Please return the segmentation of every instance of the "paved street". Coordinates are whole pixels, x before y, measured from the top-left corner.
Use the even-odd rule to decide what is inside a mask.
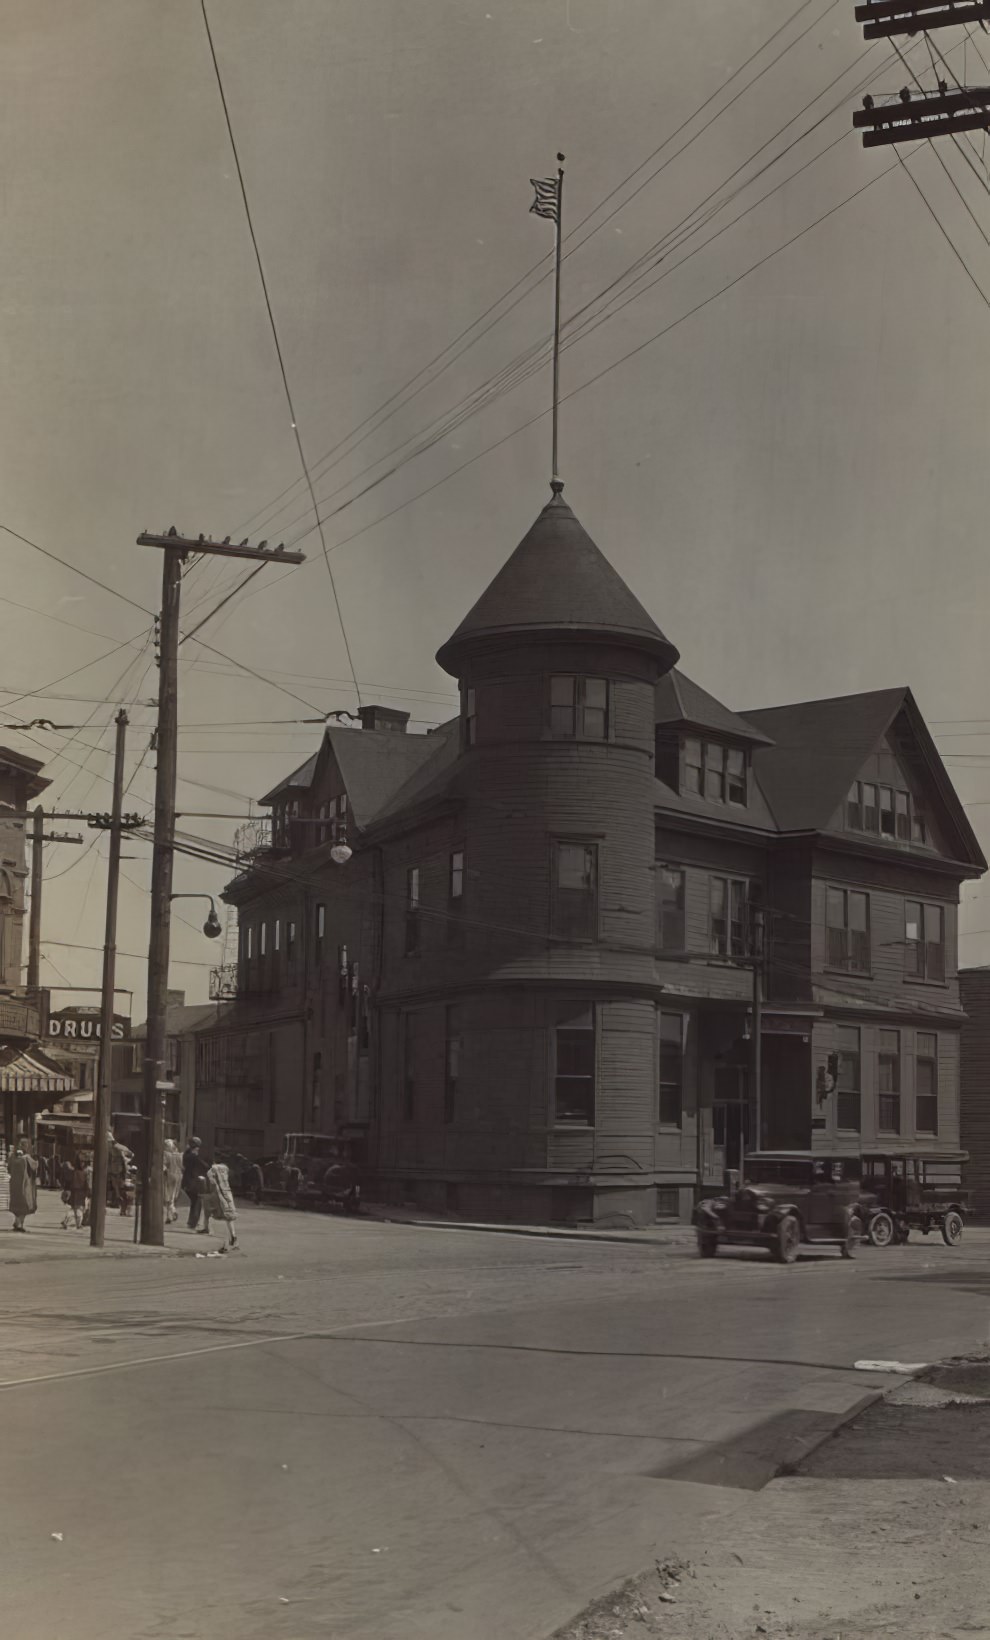
[[[170,1231],[171,1256],[81,1256],[71,1237],[35,1221],[30,1238],[0,1236],[0,1371],[4,1400],[0,1528],[5,1549],[4,1613],[11,1630],[34,1640],[156,1640],[334,1636],[357,1640],[537,1640],[656,1553],[690,1553],[772,1470],[882,1379],[851,1370],[860,1357],[923,1361],[988,1342],[990,1232],[972,1229],[958,1251],[934,1241],[863,1255],[850,1265],[828,1252],[786,1269],[742,1252],[702,1264],[688,1247],[478,1234],[245,1208],[241,1220],[244,1255],[196,1260],[206,1239]]]

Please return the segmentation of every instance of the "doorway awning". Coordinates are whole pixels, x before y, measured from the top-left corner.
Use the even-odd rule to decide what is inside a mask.
[[[0,1093],[25,1094],[46,1099],[53,1094],[61,1098],[76,1091],[75,1081],[37,1047],[22,1050],[8,1046],[0,1048]]]

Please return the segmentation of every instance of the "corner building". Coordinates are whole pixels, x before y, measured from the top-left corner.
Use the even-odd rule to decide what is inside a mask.
[[[436,658],[459,685],[459,717],[426,735],[407,735],[405,713],[367,705],[359,729],[327,728],[319,751],[270,793],[271,833],[249,852],[226,896],[239,910],[237,967],[217,976],[218,1023],[198,1036],[195,1127],[210,1144],[270,1154],[287,1131],[339,1131],[361,1139],[371,1194],[424,1209],[498,1220],[645,1224],[657,1217],[684,1217],[757,1140],[753,1039],[754,928],[763,928],[760,1134],[764,1146],[844,1149],[959,1148],[959,1001],[956,956],[959,886],[987,866],[910,691],[903,688],[747,713],[732,712],[677,670],[678,654],[591,540],[556,488],[534,525]],[[346,838],[352,858],[335,865],[330,851]]]

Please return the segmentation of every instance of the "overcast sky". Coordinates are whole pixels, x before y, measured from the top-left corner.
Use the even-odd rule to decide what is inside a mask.
[[[973,170],[949,143],[910,162],[969,274],[890,149],[866,152],[847,130],[860,81],[895,92],[908,76],[883,41],[869,52],[844,0],[206,0],[302,439],[325,504],[327,545],[363,699],[404,705],[422,729],[454,710],[453,684],[431,659],[547,499],[548,419],[507,437],[549,405],[549,369],[539,369],[360,496],[446,414],[548,335],[551,289],[545,280],[401,410],[326,471],[320,462],[551,251],[552,226],[529,215],[530,183],[566,151],[565,228],[578,229],[565,264],[564,317],[574,314],[667,235],[666,276],[563,353],[561,443],[567,500],[681,652],[683,669],[735,709],[910,683],[986,849],[990,843],[990,710],[986,690],[986,444],[990,413],[990,314],[972,279],[990,293],[990,213],[981,133],[968,138]],[[198,0],[0,0],[0,185],[4,216],[0,521],[151,609],[158,606],[160,555],[133,543],[143,527],[292,540],[312,523]],[[317,726],[257,726],[356,704],[319,537],[305,534],[301,570],[265,570],[202,636],[292,692],[280,693],[188,643],[181,677],[180,809],[240,814],[318,743]],[[150,701],[156,686],[143,614],[5,535],[0,680],[0,719],[90,726],[6,741],[47,759],[52,804],[108,808],[114,701]],[[97,947],[102,939],[106,848],[49,848],[45,938]],[[146,950],[148,847],[127,845],[119,946]],[[171,983],[201,1001],[216,948],[178,923]],[[962,960],[990,961],[990,894],[964,888]],[[98,986],[99,952],[46,945],[45,981]],[[244,574],[214,563],[193,571],[183,592],[189,625]],[[225,872],[180,857],[176,890],[220,890]],[[145,961],[122,957],[118,977],[144,1018]],[[134,708],[127,772],[146,754],[151,710]],[[154,758],[145,755],[127,803],[148,813]],[[950,54],[955,74],[986,83],[972,45]],[[228,840],[234,824],[190,816],[183,829]],[[733,192],[799,136],[803,139],[738,197]],[[735,72],[793,14],[794,20],[741,75]],[[746,208],[814,158],[761,206]],[[932,81],[923,46],[911,60]]]

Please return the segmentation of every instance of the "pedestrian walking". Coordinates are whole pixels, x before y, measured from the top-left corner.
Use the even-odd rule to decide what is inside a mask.
[[[204,1219],[204,1223],[198,1234],[209,1234],[209,1221],[211,1216],[226,1223],[228,1234],[228,1243],[221,1247],[220,1252],[237,1249],[239,1245],[236,1230],[236,1219],[237,1215],[235,1199],[230,1185],[228,1167],[221,1163],[215,1163],[208,1168],[200,1198]]]
[[[178,1217],[176,1202],[183,1178],[183,1160],[173,1139],[165,1139],[164,1144],[163,1176],[165,1219],[166,1224],[177,1221]]]
[[[131,1182],[131,1165],[133,1161],[133,1153],[119,1141],[114,1139],[110,1158],[110,1172],[117,1198],[120,1204],[120,1216],[131,1216],[132,1193]]]
[[[200,1195],[203,1181],[208,1171],[207,1165],[201,1153],[202,1141],[196,1137],[192,1137],[182,1157],[182,1178],[181,1187],[189,1200],[190,1208],[188,1220],[188,1226],[191,1231],[196,1229],[201,1209]]]
[[[69,1185],[63,1191],[62,1198],[67,1210],[62,1221],[62,1228],[67,1230],[72,1221],[77,1229],[82,1228],[83,1220],[91,1189],[92,1178],[91,1171],[87,1166],[85,1158],[81,1154],[76,1157],[72,1166]]]
[[[26,1230],[25,1219],[37,1212],[38,1160],[31,1154],[28,1139],[20,1138],[15,1152],[8,1157],[7,1163],[10,1185],[10,1211],[13,1217],[13,1231],[22,1233]]]

